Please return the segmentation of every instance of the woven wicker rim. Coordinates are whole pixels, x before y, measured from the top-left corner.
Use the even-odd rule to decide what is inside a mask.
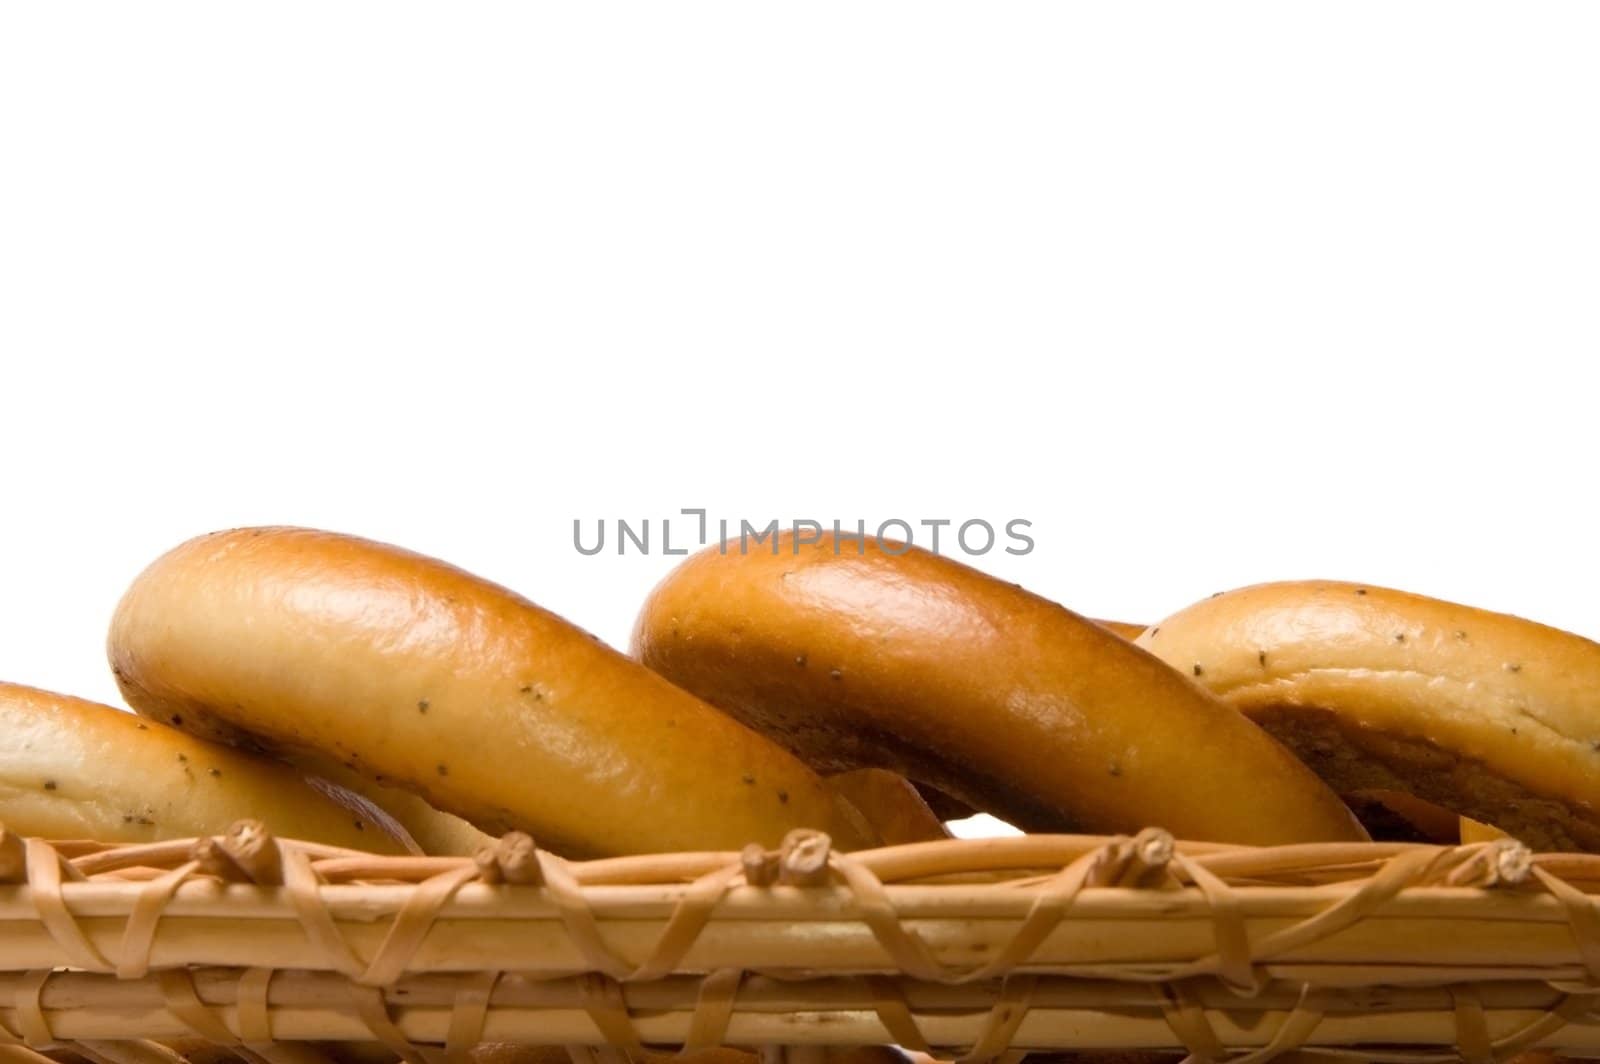
[[[328,1039],[380,1042],[408,1061],[460,1061],[482,1041],[598,1047],[830,1046],[889,1044],[975,1062],[1043,1049],[1152,1048],[1251,1063],[1296,1050],[1392,1061],[1501,1060],[1533,1046],[1600,1056],[1600,1030],[1589,1014],[1600,993],[1600,856],[1531,853],[1511,840],[1452,847],[1399,844],[1330,844],[1259,848],[1178,842],[1154,828],[1132,837],[1045,836],[932,842],[841,855],[817,832],[794,832],[777,850],[650,855],[577,863],[546,853],[515,832],[475,858],[385,857],[272,837],[258,822],[242,822],[224,836],[127,846],[42,841],[0,832],[0,1048],[21,1053],[61,1045],[101,1047],[191,1036],[274,1060]]]

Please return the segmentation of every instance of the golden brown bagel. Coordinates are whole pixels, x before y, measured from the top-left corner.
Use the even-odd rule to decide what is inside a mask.
[[[965,819],[978,814],[981,811],[925,783],[913,781],[913,785],[922,799],[941,822]]]
[[[827,783],[860,811],[886,846],[950,838],[949,831],[914,785],[901,775],[884,769],[866,768],[826,776]]]
[[[357,797],[330,786],[316,787],[288,766],[200,740],[188,734],[97,703],[14,684],[0,683],[0,822],[21,835],[131,843],[223,833],[239,818],[263,818],[278,835],[383,853],[403,853],[412,849],[401,828]]]
[[[1141,624],[1101,619],[1095,619],[1095,622],[1127,640],[1135,640],[1146,630],[1146,626]]]
[[[1507,831],[1534,847],[1600,849],[1600,644],[1532,621],[1379,587],[1327,581],[1264,584],[1215,596],[1168,618],[1142,636],[1139,643],[1258,721],[1292,748],[1341,792],[1401,790]]]
[[[1459,841],[1464,844],[1493,841],[1497,839],[1508,837],[1506,832],[1487,824],[1463,816],[1459,820],[1458,829]]]
[[[115,612],[108,651],[122,693],[139,713],[209,736],[258,745],[314,771],[330,757],[369,778],[407,789],[490,832],[524,829],[552,850],[576,857],[693,849],[734,849],[752,841],[774,846],[795,826],[824,830],[845,850],[876,841],[860,816],[792,755],[560,618],[513,593],[442,562],[369,540],[303,529],[269,528],[226,531],[187,542],[156,561],[135,581]]]
[[[1130,831],[1156,824],[1186,838],[1256,843],[1364,838],[1359,826],[1333,793],[1270,737],[1150,655],[1098,625],[1036,595],[929,552],[845,539],[803,543],[784,535],[768,550],[709,549],[687,559],[654,590],[635,624],[634,654],[661,674],[781,741],[824,772],[867,766],[890,767],[1027,830]]]
[[[1345,794],[1344,798],[1376,841],[1411,841],[1453,845],[1460,841],[1459,827],[1460,817],[1452,811],[1407,792],[1388,790],[1369,790]]]

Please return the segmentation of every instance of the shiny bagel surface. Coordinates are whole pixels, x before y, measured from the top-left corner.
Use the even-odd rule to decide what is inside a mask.
[[[753,840],[773,846],[793,827],[828,831],[843,849],[875,842],[863,819],[796,758],[564,620],[503,588],[436,560],[369,540],[305,529],[261,528],[218,533],[185,543],[157,560],[134,582],[116,611],[107,649],[126,700],[140,713],[211,737],[258,746],[314,771],[329,759],[386,786],[402,787],[492,833],[521,828],[554,851],[577,857],[676,850],[735,849]]]
[[[1336,795],[1265,733],[1149,654],[1105,628],[1041,597],[927,551],[849,539],[802,542],[785,535],[768,548],[713,547],[687,559],[654,590],[640,614],[632,641],[635,655],[654,670],[776,739],[825,772],[872,766],[892,769],[1028,830],[1129,831],[1156,824],[1187,838],[1256,843],[1364,838],[1364,834]]]
[[[225,833],[237,819],[260,818],[284,836],[389,854],[407,853],[410,843],[398,826],[356,796],[311,783],[292,767],[198,739],[183,732],[95,702],[15,684],[0,683],[0,822],[21,835],[131,843]]]
[[[1381,587],[1331,581],[1294,581],[1253,586],[1206,599],[1153,626],[1137,642],[1271,730],[1341,792],[1402,791],[1500,828],[1536,847],[1600,850],[1600,644],[1533,621]]]

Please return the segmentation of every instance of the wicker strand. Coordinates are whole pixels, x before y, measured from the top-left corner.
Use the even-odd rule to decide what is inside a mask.
[[[340,933],[337,924],[320,896],[318,879],[309,855],[295,848],[279,855],[285,891],[310,945],[329,967],[355,980],[363,974],[365,966]]]
[[[1263,982],[1261,974],[1255,970],[1250,943],[1237,895],[1225,881],[1195,860],[1179,854],[1175,859],[1177,864],[1201,890],[1209,904],[1213,918],[1216,952],[1195,966],[1199,970],[1215,970],[1224,980],[1241,993],[1251,995],[1259,992]]]
[[[24,1045],[0,1041],[0,1064],[56,1064],[50,1058]]]
[[[270,986],[275,973],[273,969],[256,967],[244,970],[239,976],[235,989],[236,1012],[239,1032],[242,1041],[254,1045],[266,1044],[273,1041],[270,1006]]]
[[[231,1047],[242,1046],[242,1040],[226,1023],[201,1001],[195,989],[191,973],[185,969],[167,969],[158,974],[158,981],[167,1010],[185,1024],[198,1036],[216,1045]]]
[[[146,1040],[115,1041],[111,1040],[87,1040],[74,1043],[72,1048],[99,1064],[186,1064],[183,1057],[170,1048],[155,1042]]]
[[[579,980],[583,993],[583,1006],[597,1030],[608,1045],[634,1053],[642,1051],[642,1042],[634,1024],[620,985],[617,981],[599,973],[592,973]]]
[[[381,988],[353,981],[348,988],[349,997],[357,1015],[374,1038],[408,1064],[442,1064],[443,1054],[426,1047],[413,1044],[395,1023],[389,1012],[386,997]]]
[[[477,877],[477,868],[471,865],[464,865],[420,882],[394,917],[377,953],[357,978],[357,982],[371,986],[383,986],[392,983],[407,970],[410,961],[426,937],[444,904],[463,886]],[[322,904],[319,894],[315,904]]]
[[[1086,887],[1145,882],[1154,874],[1164,874],[1173,853],[1171,836],[1163,831],[1147,831],[1134,840],[1115,839],[1070,864],[1038,888],[1038,893],[1024,920],[1012,938],[990,963],[978,966],[964,973],[941,973],[953,981],[970,982],[994,977],[1026,963],[1039,946],[1066,916],[1079,892]]]
[[[618,979],[632,971],[633,965],[612,953],[601,934],[595,917],[584,896],[581,888],[565,863],[551,855],[540,853],[544,889],[557,907],[562,922],[571,941],[592,970]]]
[[[1314,988],[1308,984],[1302,987],[1299,1000],[1282,1022],[1268,1043],[1260,1049],[1231,1057],[1230,1064],[1264,1064],[1268,1061],[1298,1055],[1307,1041],[1311,1038],[1324,1016],[1323,996]]]
[[[463,979],[454,996],[449,1026],[444,1043],[444,1058],[447,1064],[463,1064],[474,1046],[481,1044],[490,1001],[500,972],[480,972]]]
[[[48,969],[24,973],[17,986],[13,1002],[20,1034],[27,1043],[33,1046],[44,1046],[53,1043],[56,1039],[46,1018],[42,997],[45,986],[52,974]]]
[[[735,865],[703,874],[683,892],[654,949],[645,961],[623,975],[624,981],[641,981],[659,978],[675,969],[707,925],[716,906],[742,870]]]
[[[1593,897],[1584,893],[1542,868],[1534,867],[1533,874],[1544,887],[1563,904],[1574,943],[1579,951],[1591,981],[1600,984],[1600,911]]]
[[[991,1009],[977,1039],[970,1050],[957,1059],[956,1064],[984,1064],[991,1061],[1001,1061],[1010,1054],[1012,1042],[1030,1007],[1030,999],[1036,983],[1035,977],[1028,975],[1012,975],[1003,980],[999,998]]]
[[[1481,999],[1471,986],[1461,986],[1450,990],[1455,1002],[1456,1044],[1460,1050],[1465,1064],[1492,1064],[1494,1055],[1487,1023]]]
[[[873,1011],[894,1043],[920,1053],[932,1055],[934,1050],[915,1020],[912,1010],[898,981],[885,976],[871,976],[866,978],[865,983],[871,996]]]
[[[947,974],[921,937],[904,927],[901,918],[881,881],[866,864],[833,855],[834,867],[853,894],[862,911],[863,920],[877,941],[886,951],[901,971],[920,979],[941,979]],[[1093,862],[1095,854],[1091,853],[1079,859],[1076,863],[1086,866]]]
[[[1584,1022],[1593,1012],[1600,989],[1590,989],[1583,993],[1567,994],[1545,1014],[1531,1021],[1522,1028],[1496,1041],[1493,1047],[1496,1060],[1509,1060],[1530,1049],[1568,1024]]]
[[[1187,1051],[1186,1063],[1191,1064],[1217,1060],[1226,1055],[1225,1046],[1210,1023],[1203,1005],[1184,983],[1172,983],[1158,988],[1159,1000],[1163,1016],[1172,1032]]]
[[[1421,848],[1400,853],[1384,862],[1358,889],[1328,909],[1266,938],[1254,947],[1254,961],[1267,959],[1356,924],[1403,889],[1427,877],[1443,851]],[[1241,987],[1251,986],[1259,976],[1246,974],[1252,954],[1247,940],[1239,943],[1236,930],[1218,919],[1218,953],[1166,973],[1165,978],[1184,978],[1231,969],[1230,981]],[[1233,890],[1201,862],[1180,856],[1179,863],[1186,871],[1204,877],[1196,881],[1206,892],[1215,913],[1224,904],[1230,914],[1237,912]],[[1225,940],[1232,956],[1222,951]]]
[[[75,967],[96,971],[110,971],[114,968],[91,943],[79,927],[64,898],[62,890],[63,880],[78,875],[49,844],[39,839],[30,838],[26,842],[26,861],[28,885],[34,906],[41,922]]]
[[[180,887],[199,867],[198,861],[192,860],[167,873],[141,885],[125,925],[116,972],[119,978],[138,978],[149,970],[149,955],[160,919],[167,905]]]
[[[744,973],[740,969],[724,968],[709,973],[701,980],[682,1053],[686,1055],[725,1044],[728,1026],[733,1014]]]

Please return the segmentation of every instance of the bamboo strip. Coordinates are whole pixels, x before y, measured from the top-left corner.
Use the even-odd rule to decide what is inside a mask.
[[[78,1048],[114,1064],[183,1064],[183,1058],[170,1048],[147,1041],[109,1041],[89,1040],[82,1043]]]
[[[1086,1050],[1183,1049],[1161,1011],[1104,1010],[1097,1008],[1039,1007],[1030,1009],[1017,1027],[1011,1048],[1038,1051],[1062,1048]],[[893,1041],[894,1035],[871,1010],[821,1009],[778,1013],[736,1012],[724,1033],[728,1045],[873,1045]],[[1377,1044],[1450,1047],[1458,1043],[1455,1009],[1331,1013],[1323,1017],[1305,1047],[1338,1047]],[[558,1043],[600,1046],[607,1043],[588,1012],[580,1009],[523,1009],[491,1008],[482,1031],[485,1041],[536,1044]],[[123,1013],[87,1008],[47,1014],[53,1034],[62,1040],[178,1039],[192,1033],[166,1012]],[[293,1006],[272,1011],[273,1035],[279,1041],[372,1041],[372,1032],[354,1012],[333,1007]],[[1212,1010],[1206,1016],[1226,1046],[1256,1049],[1269,1043],[1288,1013],[1282,1011]],[[918,1014],[914,1019],[930,1045],[951,1051],[973,1045],[990,1019],[986,1012]],[[439,1006],[390,1009],[391,1019],[407,1039],[420,1043],[443,1043],[453,1011]],[[633,1024],[644,1043],[680,1045],[689,1034],[693,1011],[673,1010],[634,1016]],[[1534,1043],[1539,1047],[1584,1055],[1600,1055],[1600,1025],[1591,1021],[1565,1025]],[[1484,1017],[1491,1039],[1505,1039],[1548,1014],[1545,1009],[1485,1008]],[[218,1008],[218,1015],[231,1026],[238,1022],[232,1008]]]
[[[0,1043],[0,1064],[47,1064],[51,1059],[25,1046]]]
[[[1530,891],[1488,891],[1471,887],[1412,886],[1372,910],[1375,917],[1415,919],[1435,916],[1564,923],[1564,906],[1547,894]],[[899,914],[908,918],[1020,919],[1031,909],[1042,883],[1001,888],[997,885],[887,886],[884,893]],[[847,887],[732,887],[716,903],[711,914],[718,920],[861,919],[866,910]],[[282,919],[291,909],[282,890],[199,877],[184,882],[163,910],[168,917],[214,917],[224,912],[232,919]],[[1120,887],[1085,887],[1073,902],[1073,918],[1197,916],[1211,912],[1211,901],[1198,889],[1140,889]],[[541,888],[468,883],[440,907],[440,916],[451,919],[559,919],[561,907]],[[1250,916],[1305,917],[1343,901],[1361,888],[1358,882],[1312,886],[1238,886],[1230,889],[1238,910]],[[689,889],[680,885],[586,887],[584,901],[600,920],[657,920],[669,917]],[[417,888],[415,884],[324,885],[318,890],[323,903],[335,920],[378,920],[400,912]],[[79,917],[119,917],[128,914],[138,894],[137,886],[110,876],[62,885],[68,911]],[[0,922],[31,920],[37,915],[32,894],[24,885],[0,887]]]
[[[1377,916],[1368,918],[1270,958],[1282,964],[1483,966],[1530,968],[1582,968],[1585,957],[1564,921]],[[899,965],[863,922],[855,920],[746,920],[709,922],[678,960],[679,970],[701,972],[730,967],[757,970],[832,969],[851,972],[894,971]],[[1017,971],[1075,970],[1104,966],[1146,969],[1180,966],[1210,956],[1216,945],[1212,918],[1154,914],[1143,918],[1082,917],[1064,921],[1042,939],[1030,960]],[[559,920],[445,919],[434,922],[407,966],[412,971],[522,970],[562,974],[593,966]],[[148,956],[151,966],[234,965],[247,960],[264,967],[338,969],[340,964],[312,944],[299,922],[287,913],[277,919],[236,919],[221,906],[211,918],[164,916],[153,932]],[[1017,920],[902,920],[900,924],[923,941],[940,964],[959,969],[987,962],[1009,943],[1019,929]],[[78,959],[38,920],[11,919],[0,926],[0,969],[21,970],[74,966]],[[642,964],[662,937],[666,920],[600,920],[606,946],[630,965]],[[126,920],[113,918],[78,919],[77,925],[89,942],[114,964],[121,956]],[[337,920],[337,931],[363,961],[374,957],[388,932],[387,922]],[[1295,919],[1245,917],[1242,922],[1246,939],[1253,945],[1299,924]]]
[[[777,1013],[834,1008],[844,1011],[871,1008],[875,989],[861,978],[830,976],[795,981],[753,976],[742,982],[734,1007],[739,1011]],[[159,976],[130,979],[76,972],[59,972],[46,981],[39,998],[46,1012],[102,1007],[115,1010],[148,1011],[166,1007]],[[1035,1007],[1126,1009],[1149,1008],[1160,996],[1155,988],[1114,980],[1040,977],[1028,995]],[[1326,998],[1326,1012],[1426,1011],[1450,1008],[1459,990],[1440,985],[1386,986],[1358,987]],[[577,1008],[587,999],[585,978],[537,979],[509,973],[498,980],[488,1000],[490,1007],[539,1008]],[[1002,999],[1001,981],[954,985],[899,978],[896,990],[915,1012],[987,1010]],[[1185,992],[1207,1008],[1270,1012],[1294,1007],[1302,988],[1288,981],[1270,983],[1257,993],[1246,997],[1217,980],[1201,979],[1185,983]],[[273,976],[268,1001],[271,1007],[305,1007],[339,1000],[352,984],[342,976],[323,972],[283,971]],[[675,976],[620,986],[619,993],[627,1008],[646,1012],[691,1008],[701,991],[700,977]],[[1542,981],[1503,979],[1472,983],[1472,992],[1492,1008],[1547,1009],[1567,995]],[[448,1007],[472,977],[432,974],[405,977],[384,992],[390,1002],[408,1007]],[[196,969],[192,979],[199,1001],[209,1006],[231,1006],[239,1002],[239,969]],[[9,1000],[24,989],[26,976],[0,974],[0,1000]]]
[[[1105,844],[1107,839],[1095,836],[1033,835],[1002,838],[947,840],[908,844],[848,855],[886,883],[966,875],[983,877],[1058,869]],[[1180,841],[1176,849],[1227,879],[1266,879],[1291,884],[1363,877],[1384,861],[1414,850],[1438,848],[1396,843],[1310,844],[1262,848]],[[575,863],[570,868],[581,885],[683,882],[738,860],[736,852],[708,852],[637,855]],[[290,845],[313,856],[323,877],[330,881],[413,878],[447,869],[461,858],[382,857],[296,841]],[[131,864],[174,865],[186,858],[185,840],[115,847],[90,843],[56,843],[57,848],[87,875]],[[1600,882],[1600,854],[1542,854],[1535,861],[1567,880]]]

